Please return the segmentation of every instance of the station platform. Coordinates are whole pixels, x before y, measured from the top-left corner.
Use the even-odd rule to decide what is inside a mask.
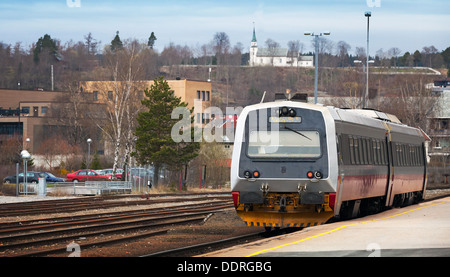
[[[378,214],[356,219],[306,228],[300,231],[276,237],[270,238],[201,255],[201,257],[450,257],[450,197],[401,208],[394,208]]]

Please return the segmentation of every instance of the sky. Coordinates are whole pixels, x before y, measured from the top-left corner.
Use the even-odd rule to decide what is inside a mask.
[[[307,32],[320,33],[330,31],[331,35],[326,37],[336,44],[340,41],[345,41],[351,46],[350,53],[354,53],[357,47],[366,47],[367,39],[367,19],[363,14],[369,10],[372,15],[369,20],[369,53],[373,55],[380,49],[386,51],[393,47],[399,48],[402,52],[420,50],[425,46],[435,46],[440,52],[450,46],[450,1],[446,0],[279,0],[275,1],[231,0],[166,0],[162,1],[148,0],[121,1],[117,0],[0,0],[0,42],[13,45],[20,41],[26,48],[46,34],[65,43],[71,40],[75,42],[84,41],[84,36],[89,33],[104,46],[110,43],[118,30],[122,41],[126,39],[137,39],[145,43],[153,31],[157,38],[155,48],[161,52],[168,44],[196,47],[209,43],[216,32],[225,32],[229,36],[232,47],[239,42],[244,46],[244,51],[248,52],[254,25],[259,46],[264,48],[264,42],[270,38],[286,48],[288,41],[297,40],[304,44],[304,51],[312,51],[311,42],[313,38],[303,34]]]

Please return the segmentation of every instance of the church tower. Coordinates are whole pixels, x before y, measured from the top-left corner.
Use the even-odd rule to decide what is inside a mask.
[[[253,37],[251,42],[250,53],[250,66],[254,66],[256,63],[256,59],[258,48],[257,43],[255,29],[255,25],[253,28]]]

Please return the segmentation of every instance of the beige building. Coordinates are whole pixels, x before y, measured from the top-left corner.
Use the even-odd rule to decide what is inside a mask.
[[[187,103],[189,109],[195,107],[194,111],[196,124],[205,124],[210,119],[210,115],[204,111],[211,106],[211,95],[212,87],[210,82],[191,80],[185,79],[183,80],[167,80],[169,87],[174,91],[174,95],[181,98],[181,101]],[[86,81],[81,84],[81,90],[88,93],[92,93],[94,101],[104,102],[107,99],[113,100],[115,91],[123,91],[123,88],[115,89],[116,85],[125,86],[124,82],[104,81]],[[139,90],[139,94],[138,99],[144,99],[144,90],[151,87],[155,81],[137,81],[133,83],[133,87]]]
[[[211,83],[209,82],[190,80],[184,79],[186,80],[167,80],[170,87],[173,90],[176,97],[180,97],[182,101],[187,103],[189,108],[194,107],[194,101],[198,100],[203,102],[203,107],[205,108],[211,106]],[[111,100],[114,96],[115,86],[115,81],[86,81],[81,84],[81,90],[85,92],[94,94],[92,99],[100,101],[105,98],[110,98]],[[144,95],[144,90],[154,84],[154,81],[137,81],[132,84],[141,91],[140,99],[143,99]]]
[[[67,102],[69,97],[69,92],[43,91],[16,90],[0,89],[0,142],[14,135],[18,135],[22,140],[22,145],[32,152],[36,152],[42,142],[56,129],[61,128],[61,120],[57,123],[49,116],[57,108],[61,109],[61,103]],[[188,108],[192,108],[196,104],[196,122],[200,123],[204,123],[209,116],[203,111],[211,105],[211,83],[207,82],[190,80],[167,80],[168,84],[173,91],[175,96],[180,97],[182,101],[188,103]],[[80,90],[83,94],[83,104],[79,107],[87,107],[86,104],[93,105],[97,105],[104,108],[105,98],[113,97],[113,82],[90,81],[81,84]],[[144,97],[144,88],[149,88],[153,83],[153,81],[139,81],[139,88],[141,88],[140,100]]]
[[[33,152],[36,140],[42,141],[41,137],[47,122],[45,117],[51,108],[52,105],[64,97],[64,92],[44,91],[14,90],[0,89],[0,142],[15,134],[22,138],[22,145]]]

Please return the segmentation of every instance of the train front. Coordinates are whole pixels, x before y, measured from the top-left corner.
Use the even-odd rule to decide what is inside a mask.
[[[337,161],[334,122],[327,113],[327,109],[321,106],[289,101],[281,101],[248,106],[243,110],[237,122],[236,133],[231,166],[231,189],[237,214],[250,226],[279,227],[305,227],[323,224],[334,215],[333,209],[335,201],[337,178]]]

